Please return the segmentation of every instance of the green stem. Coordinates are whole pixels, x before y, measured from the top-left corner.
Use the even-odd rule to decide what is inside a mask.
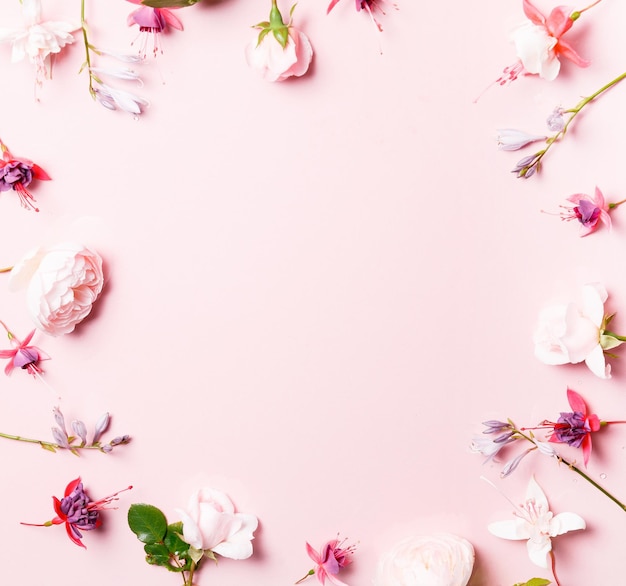
[[[313,569],[311,569],[306,575],[296,582],[294,583],[296,584],[300,584],[310,576],[314,575],[315,574],[315,570]]]
[[[91,95],[95,100],[95,91],[93,87],[93,81],[91,71],[91,61],[90,48],[91,46],[89,42],[87,30],[87,24],[85,16],[85,0],[81,0],[81,26],[85,50],[85,62],[82,68],[87,68],[89,80],[89,84],[88,88]]]
[[[603,330],[602,334],[613,337],[621,341],[626,341],[626,337],[618,335],[612,332],[607,330]]]
[[[569,113],[571,115],[562,129],[553,136],[548,138],[546,148],[538,153],[533,166],[538,166],[539,162],[552,146],[562,138],[566,133],[570,125],[579,113],[590,103],[602,94],[625,79],[626,77],[626,72],[625,72],[603,86],[591,95],[582,99],[575,107],[564,111],[564,113]]]
[[[625,505],[595,481],[579,468],[572,463],[557,455],[557,461],[564,463],[567,467],[578,474],[620,507],[624,511],[626,511],[626,505]],[[533,439],[529,436],[525,434],[520,430],[516,428],[513,423],[513,432],[537,446]]]
[[[187,580],[185,581],[183,586],[193,586],[193,576],[196,566],[196,562],[194,561],[193,560],[188,574]]]
[[[609,202],[608,207],[609,209],[613,209],[621,205],[626,202],[626,199],[624,199],[618,202],[610,203]]]
[[[620,507],[624,511],[626,511],[626,506],[619,500],[610,493],[580,469],[571,463],[564,459],[559,456],[558,460],[563,463],[586,480],[596,488]]]
[[[69,449],[56,443],[15,435],[8,434],[0,432],[0,437],[11,440],[38,444],[49,450],[56,450]],[[88,445],[83,446],[79,445],[70,445],[70,451],[83,449],[100,450],[100,446]]]

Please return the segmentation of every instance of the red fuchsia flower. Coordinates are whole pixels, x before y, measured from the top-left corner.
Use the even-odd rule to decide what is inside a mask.
[[[559,75],[561,58],[567,59],[581,67],[586,67],[591,63],[582,58],[575,50],[563,37],[570,29],[575,21],[587,10],[601,1],[597,0],[582,10],[573,10],[566,6],[556,6],[547,17],[529,0],[523,0],[523,11],[528,20],[515,29],[511,35],[511,39],[515,46],[518,59],[516,63],[505,68],[502,75],[496,80],[497,84],[504,85],[513,81],[521,74],[536,74],[549,81],[553,80]]]
[[[600,223],[605,224],[610,231],[611,227],[611,219],[609,213],[610,209],[621,203],[611,205],[607,203],[601,191],[596,187],[593,195],[589,195],[581,193],[573,194],[565,199],[575,205],[567,206],[561,206],[563,210],[560,215],[563,221],[577,220],[581,225],[580,232],[580,236],[583,237],[593,232],[598,228]]]
[[[178,30],[183,30],[183,24],[173,13],[171,9],[167,8],[154,8],[143,5],[141,0],[126,0],[132,3],[142,6],[130,13],[127,19],[128,26],[138,25],[140,33],[143,36],[140,51],[140,56],[145,59],[149,37],[152,37],[153,49],[153,55],[156,57],[158,53],[163,53],[160,40],[161,33],[165,32],[168,26]]]
[[[38,363],[51,358],[38,347],[29,345],[36,330],[31,331],[26,338],[22,341],[15,337],[13,334],[1,320],[0,323],[6,329],[9,339],[14,346],[12,349],[0,350],[0,359],[10,359],[5,368],[5,373],[7,376],[11,374],[14,368],[20,368],[25,370],[30,374],[34,376],[40,375],[43,372]]]
[[[0,161],[0,192],[8,191],[12,189],[18,194],[22,207],[40,211],[34,205],[35,199],[26,188],[29,186],[33,179],[44,180],[49,180],[51,179],[43,169],[28,159],[14,157],[4,143],[0,139],[0,148],[4,157]]]
[[[554,430],[549,438],[549,442],[564,443],[577,448],[582,447],[585,467],[587,465],[591,454],[592,446],[591,433],[599,431],[602,425],[599,417],[595,414],[589,414],[586,403],[578,393],[568,388],[567,392],[567,396],[572,412],[561,412],[560,416],[556,423],[545,421],[540,425],[551,427]]]
[[[352,562],[352,556],[356,548],[355,545],[344,547],[345,540],[340,540],[337,538],[326,543],[318,553],[307,541],[306,546],[308,555],[314,562],[317,565],[312,569],[302,578],[295,583],[300,583],[310,576],[315,575],[320,583],[324,585],[327,578],[330,582],[336,586],[348,586],[336,577],[340,570],[348,565]]]
[[[356,4],[356,10],[358,11],[365,10],[378,30],[382,32],[382,26],[375,16],[376,12],[385,15],[383,7],[385,4],[397,9],[397,6],[393,3],[387,0],[355,0]],[[340,0],[331,0],[331,1],[327,9],[327,15],[339,1]]]
[[[98,501],[92,501],[85,492],[80,477],[68,483],[62,500],[53,496],[53,505],[57,516],[51,520],[41,524],[22,523],[23,525],[48,527],[54,525],[64,524],[68,535],[72,542],[81,547],[86,548],[82,541],[82,532],[98,528],[101,524],[100,511],[112,508],[107,506],[113,501],[118,500],[117,495],[121,492],[132,489],[132,485]]]

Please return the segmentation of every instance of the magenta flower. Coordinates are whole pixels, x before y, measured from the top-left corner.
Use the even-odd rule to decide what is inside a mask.
[[[333,539],[325,544],[318,553],[307,541],[306,547],[309,557],[313,560],[316,565],[314,569],[310,570],[304,577],[296,582],[297,584],[305,580],[308,576],[315,575],[320,583],[324,585],[327,577],[330,582],[336,586],[348,586],[336,577],[340,570],[352,562],[352,556],[356,548],[355,544],[347,547],[342,547],[346,540]]]
[[[72,542],[81,547],[86,548],[82,541],[82,531],[92,530],[101,526],[100,511],[113,507],[106,507],[113,501],[118,500],[117,496],[121,491],[97,501],[92,501],[84,490],[80,477],[68,483],[62,500],[53,496],[53,506],[57,516],[42,524],[21,523],[30,526],[48,526],[64,524],[69,538]],[[125,490],[130,490],[133,486],[128,486]]]
[[[50,357],[38,347],[29,345],[36,330],[31,331],[25,339],[21,341],[13,335],[13,334],[1,320],[0,323],[6,330],[9,338],[14,347],[12,349],[0,350],[0,359],[10,359],[5,368],[5,375],[10,375],[15,368],[20,368],[26,370],[30,375],[37,376],[43,372],[39,366],[39,362],[50,359]]]
[[[138,25],[142,39],[140,51],[140,56],[145,59],[147,46],[149,42],[149,38],[152,37],[153,55],[156,57],[158,53],[163,53],[160,40],[161,33],[165,32],[168,26],[178,30],[183,30],[183,24],[173,13],[171,9],[165,8],[154,8],[143,5],[141,0],[126,0],[132,3],[142,6],[130,13],[127,19],[128,26]]]
[[[573,412],[561,412],[560,416],[556,423],[545,421],[541,424],[550,427],[554,430],[549,438],[549,442],[564,443],[577,448],[582,447],[585,467],[587,466],[592,450],[592,444],[591,433],[601,430],[601,423],[599,417],[594,414],[588,414],[586,403],[578,393],[568,388],[567,393],[568,401]]]
[[[593,232],[599,227],[599,223],[605,224],[609,230],[611,227],[611,219],[609,214],[610,208],[620,204],[607,204],[601,191],[596,186],[594,195],[589,195],[580,193],[572,195],[565,199],[575,205],[569,206],[562,205],[563,210],[560,215],[562,220],[576,220],[581,223],[580,236],[583,237]]]
[[[365,10],[378,30],[382,32],[383,28],[374,14],[379,13],[385,15],[382,5],[386,4],[397,9],[397,6],[387,0],[355,0],[356,4],[356,10],[358,11]],[[331,1],[327,9],[327,14],[328,14],[340,0],[331,0]]]
[[[13,190],[18,194],[22,207],[40,211],[34,205],[35,200],[28,190],[26,189],[33,179],[44,180],[51,180],[45,171],[28,159],[14,157],[4,143],[0,139],[0,148],[3,154],[2,160],[0,160],[0,192]]]

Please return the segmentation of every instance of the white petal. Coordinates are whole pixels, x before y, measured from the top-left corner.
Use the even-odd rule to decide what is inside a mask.
[[[608,297],[605,287],[599,283],[586,284],[582,289],[582,306],[583,314],[589,318],[597,327],[601,326],[604,316],[604,303]]]
[[[586,529],[586,524],[583,518],[577,514],[569,512],[558,513],[551,521],[549,527],[550,535],[554,537],[570,531],[581,530]]]
[[[526,494],[526,500],[534,500],[535,504],[542,507],[544,511],[548,512],[549,507],[546,495],[541,488],[534,477],[535,476],[531,476],[527,487]]]
[[[556,305],[545,308],[540,314],[538,326],[534,333],[533,338],[535,346],[535,355],[542,363],[553,365],[566,364],[570,362],[567,349],[561,341],[561,337],[566,333],[566,322],[567,306],[563,305]]]
[[[546,536],[538,541],[529,540],[527,543],[527,551],[532,562],[536,565],[543,568],[548,568],[548,555],[552,548],[551,541],[549,537]]]
[[[240,523],[238,530],[231,535],[224,541],[213,548],[214,552],[224,557],[237,560],[249,558],[253,552],[252,542],[253,536],[253,532],[258,528],[258,519],[252,515],[238,513],[234,516]]]
[[[600,378],[605,379],[611,379],[611,370],[610,365],[606,364],[604,354],[602,347],[598,344],[588,355],[585,360],[585,363],[594,374]]]
[[[566,334],[561,337],[561,342],[567,350],[570,361],[575,364],[583,361],[594,349],[599,343],[599,328],[586,316],[581,314],[578,308],[575,304],[570,304],[567,311],[566,318],[567,329]]]
[[[531,535],[530,528],[527,522],[522,519],[516,518],[518,519],[493,522],[488,525],[488,531],[498,537],[511,540],[520,540],[529,539]]]

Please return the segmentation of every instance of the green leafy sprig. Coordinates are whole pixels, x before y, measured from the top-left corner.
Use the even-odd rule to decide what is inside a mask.
[[[172,572],[181,573],[183,578],[183,586],[192,586],[194,572],[198,568],[201,558],[205,555],[215,560],[211,552],[198,551],[182,539],[183,524],[179,522],[169,524],[164,513],[156,507],[148,504],[132,504],[128,513],[128,523],[131,530],[144,545],[145,557],[146,562],[151,565],[161,566]]]

